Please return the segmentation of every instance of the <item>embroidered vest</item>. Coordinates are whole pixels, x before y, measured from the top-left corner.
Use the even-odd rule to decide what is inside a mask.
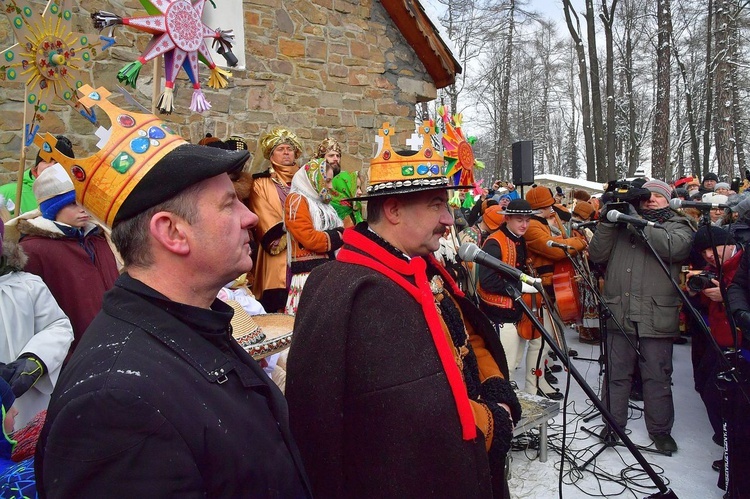
[[[492,239],[498,242],[501,250],[502,261],[507,264],[515,268],[516,267],[517,253],[515,244],[502,230],[497,230],[487,238],[486,242]],[[477,288],[477,293],[480,298],[485,304],[505,309],[512,309],[514,306],[512,298],[508,296],[491,293],[484,289],[479,281]]]

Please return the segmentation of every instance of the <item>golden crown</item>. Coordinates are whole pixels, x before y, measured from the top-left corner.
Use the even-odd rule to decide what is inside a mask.
[[[414,134],[407,140],[407,144],[414,147],[419,146],[419,150],[411,155],[403,155],[396,152],[391,145],[391,137],[395,131],[386,121],[379,131],[377,140],[379,147],[374,157],[370,162],[370,181],[366,191],[368,195],[403,191],[411,191],[431,187],[448,186],[449,182],[445,175],[443,155],[432,146],[432,137],[435,131],[433,122],[424,121]]]
[[[188,142],[173,131],[167,123],[152,114],[136,113],[124,110],[109,102],[110,92],[101,86],[95,90],[89,85],[84,85],[77,90],[81,96],[78,101],[91,110],[95,105],[106,111],[112,125],[109,130],[101,128],[97,131],[99,152],[86,158],[70,158],[56,149],[57,139],[49,133],[36,135],[34,141],[40,150],[39,155],[46,161],[56,161],[64,167],[75,187],[77,202],[85,207],[94,217],[111,226],[122,204],[135,187],[160,159],[179,146]]]

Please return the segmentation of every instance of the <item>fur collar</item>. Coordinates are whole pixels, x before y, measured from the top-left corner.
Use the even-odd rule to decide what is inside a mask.
[[[53,239],[63,239],[67,237],[61,229],[52,221],[40,216],[29,219],[18,219],[18,231],[24,236],[35,236]],[[92,231],[98,227],[95,223],[88,222],[84,229],[84,234],[88,235]]]
[[[28,260],[28,258],[23,249],[16,241],[10,240],[3,240],[2,255],[6,267],[12,269],[12,271],[22,271]]]

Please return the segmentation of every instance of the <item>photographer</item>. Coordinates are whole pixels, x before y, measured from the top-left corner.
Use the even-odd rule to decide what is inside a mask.
[[[735,346],[735,335],[730,326],[718,281],[719,268],[721,268],[721,277],[725,285],[729,285],[738,269],[744,252],[727,230],[713,226],[703,226],[696,233],[693,244],[694,250],[702,255],[707,264],[703,271],[688,277],[687,285],[689,294],[698,298],[699,304],[692,300],[708,317],[708,325],[712,335],[722,350],[727,351]],[[717,375],[721,372],[721,360],[714,348],[705,345],[694,369],[695,385],[706,407],[707,414],[714,433],[713,440],[718,443],[722,442],[721,394],[715,383]],[[706,343],[706,338],[694,343],[693,348],[700,348],[699,343]],[[720,460],[714,463],[714,470],[722,465]],[[739,345],[741,342],[741,334],[737,333]],[[715,259],[714,246],[719,260]]]
[[[636,229],[622,222],[614,223],[607,222],[606,214],[612,204],[604,206],[600,223],[589,247],[590,260],[599,263],[607,262],[603,298],[633,344],[637,345],[643,357],[639,364],[643,381],[644,410],[646,426],[650,437],[661,451],[677,451],[677,445],[671,435],[674,418],[674,407],[671,388],[673,339],[679,335],[679,316],[680,298],[669,277],[665,275],[659,263]],[[647,198],[638,191],[628,199],[637,200],[637,214],[645,220],[659,224],[665,228],[647,226],[642,230],[659,256],[670,268],[672,278],[679,278],[680,264],[689,254],[693,235],[688,219],[671,210],[668,203],[672,195],[671,186],[659,180],[651,180],[643,183]],[[607,348],[609,364],[605,394],[616,422],[623,430],[627,425],[628,401],[637,354],[613,321],[607,322],[609,334]],[[606,426],[601,435],[606,439],[610,430]]]

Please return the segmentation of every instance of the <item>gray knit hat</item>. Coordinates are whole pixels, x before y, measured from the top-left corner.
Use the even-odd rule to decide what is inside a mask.
[[[660,180],[654,179],[648,181],[643,184],[642,188],[649,190],[650,192],[660,194],[668,200],[672,198],[673,191],[671,187],[666,183]]]

